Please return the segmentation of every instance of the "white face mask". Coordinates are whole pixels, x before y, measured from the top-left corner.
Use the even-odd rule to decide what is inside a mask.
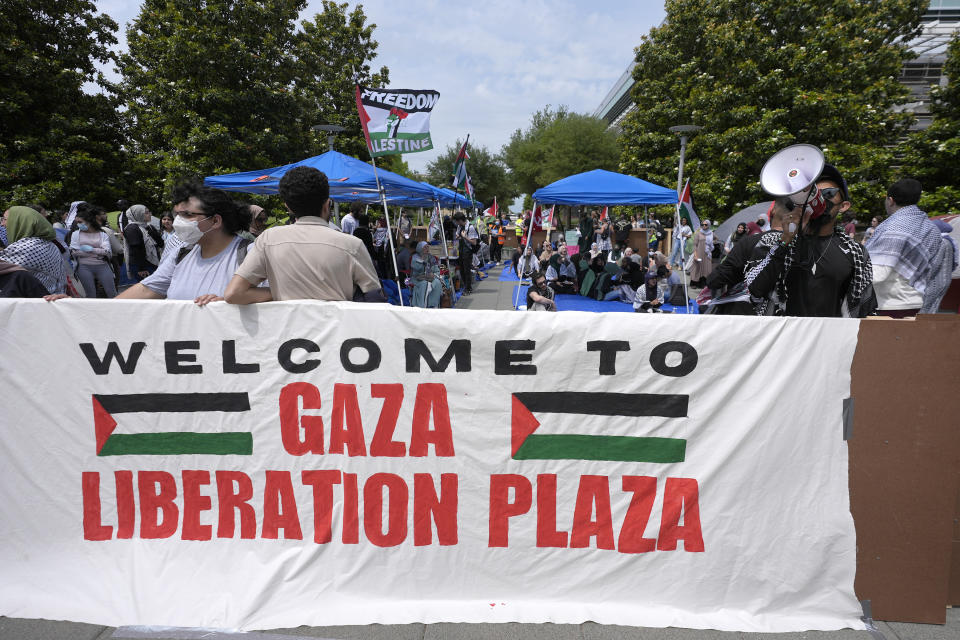
[[[173,228],[175,233],[180,240],[189,245],[197,243],[203,237],[206,232],[199,230],[198,225],[200,221],[189,221],[178,215],[173,222]],[[203,219],[208,219],[209,217]]]

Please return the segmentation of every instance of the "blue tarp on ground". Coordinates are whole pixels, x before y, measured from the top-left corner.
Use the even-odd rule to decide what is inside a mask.
[[[380,199],[373,167],[357,159],[335,151],[329,152],[279,167],[208,177],[204,181],[207,186],[224,190],[268,195],[277,193],[280,178],[289,170],[298,166],[310,166],[322,171],[327,177],[330,184],[331,198],[340,201],[376,202]],[[396,204],[404,205],[403,199],[416,200],[418,204],[407,204],[407,206],[430,206],[435,198],[435,188],[379,168],[377,174],[387,196],[388,202],[396,200]]]
[[[623,312],[634,313],[633,304],[617,301],[599,301],[594,299],[572,294],[557,294],[555,298],[559,311],[613,312]],[[521,306],[526,304],[526,294],[529,286],[518,286],[513,287],[513,299],[518,301]],[[676,307],[665,303],[661,309],[678,314],[686,314],[688,310],[684,306]],[[698,314],[698,307],[695,301],[690,300],[690,314]]]
[[[599,169],[567,177],[535,191],[532,197],[536,202],[546,204],[577,205],[640,205],[673,204],[678,202],[677,194],[674,190],[647,182],[635,177]]]

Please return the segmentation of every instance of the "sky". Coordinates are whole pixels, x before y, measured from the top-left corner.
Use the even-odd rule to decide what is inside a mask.
[[[465,136],[496,154],[515,130],[527,128],[532,114],[547,105],[567,105],[572,111],[592,113],[633,59],[633,50],[645,33],[662,22],[664,15],[663,0],[485,0],[471,4],[435,0],[367,0],[361,3],[380,45],[371,68],[389,67],[391,88],[439,90],[440,98],[430,120],[434,150],[403,155],[411,169],[422,171],[428,163]],[[98,0],[97,7],[120,24],[121,49],[125,24],[135,18],[140,3],[123,0]],[[301,18],[306,18],[323,9],[321,1],[311,1]]]

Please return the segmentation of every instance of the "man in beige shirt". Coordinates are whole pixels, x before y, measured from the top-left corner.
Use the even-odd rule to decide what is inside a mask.
[[[280,179],[279,192],[295,224],[267,229],[258,237],[243,263],[238,267],[224,294],[227,303],[244,304],[274,300],[316,299],[321,300],[354,300],[357,288],[365,301],[384,301],[379,280],[367,250],[360,239],[341,233],[330,226],[329,185],[325,174],[311,167],[295,167]],[[269,291],[255,287],[265,279],[269,280]]]

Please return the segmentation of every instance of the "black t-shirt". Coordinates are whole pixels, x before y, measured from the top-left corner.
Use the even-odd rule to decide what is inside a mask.
[[[545,298],[552,300],[555,298],[555,294],[552,288],[546,285],[543,290],[539,290],[532,286],[528,288],[526,299],[527,309],[529,310],[535,303],[531,296],[532,293],[536,293]]]
[[[787,296],[786,315],[812,317],[840,317],[844,297],[849,288],[854,272],[852,258],[842,251],[839,240],[833,235],[827,236],[804,237],[797,249],[796,260],[786,277]]]
[[[45,287],[32,275],[26,271],[14,271],[0,276],[0,298],[41,298],[49,293]]]

